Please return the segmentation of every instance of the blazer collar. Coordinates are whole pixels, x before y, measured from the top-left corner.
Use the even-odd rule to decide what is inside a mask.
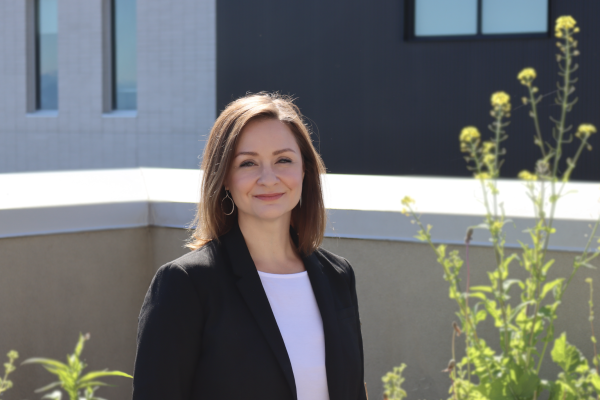
[[[293,372],[286,348],[255,265],[251,257],[239,225],[235,224],[229,232],[221,238],[230,259],[233,273],[238,277],[236,284],[257,323],[267,340],[281,367],[292,392],[294,400],[298,400]],[[314,253],[302,258],[305,265],[322,319],[325,339],[325,353],[328,388],[330,400],[344,400],[343,353],[339,336],[339,330],[335,305],[328,278],[322,265]],[[292,238],[295,239],[295,232],[292,231]]]
[[[225,247],[231,263],[233,273],[239,277],[236,283],[239,290],[272,350],[279,364],[290,387],[293,399],[297,400],[297,395],[293,371],[285,345],[255,265],[252,259],[238,224],[235,224],[232,228],[221,240]]]

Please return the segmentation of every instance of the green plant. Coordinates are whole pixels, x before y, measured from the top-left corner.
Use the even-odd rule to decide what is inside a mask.
[[[14,350],[10,350],[7,355],[9,361],[8,363],[4,363],[5,373],[3,378],[0,378],[0,395],[9,389],[13,386],[12,381],[8,380],[8,376],[17,368],[14,365],[14,361],[19,357],[18,353]]]
[[[527,192],[535,207],[535,225],[527,230],[532,244],[520,242],[521,254],[506,254],[504,226],[512,221],[506,219],[502,204],[498,202],[498,180],[505,153],[501,143],[507,139],[505,131],[511,111],[510,96],[504,92],[495,92],[491,98],[493,122],[489,126],[493,138],[482,142],[478,128],[470,126],[465,128],[460,133],[460,150],[465,153],[468,166],[481,185],[486,215],[482,224],[468,229],[466,240],[466,258],[462,259],[457,250],[449,251],[446,245],[434,246],[431,234],[432,226],[423,224],[415,210],[413,198],[405,197],[402,201],[405,214],[411,216],[419,228],[416,238],[430,245],[443,269],[444,278],[450,285],[449,297],[457,303],[460,327],[455,323],[452,334],[452,358],[446,370],[451,380],[451,399],[518,399],[537,400],[543,391],[553,400],[600,399],[600,377],[597,372],[599,357],[594,353],[591,368],[588,361],[576,347],[568,343],[566,332],[556,337],[554,327],[562,297],[580,267],[592,268],[591,261],[599,255],[600,249],[592,249],[600,219],[594,226],[583,252],[574,258],[570,276],[549,280],[548,275],[554,263],[547,255],[549,239],[556,231],[553,225],[557,201],[565,195],[564,190],[583,150],[591,150],[588,140],[597,130],[592,124],[581,124],[573,137],[572,127],[567,125],[566,118],[578,99],[571,97],[575,89],[573,74],[579,66],[573,60],[579,53],[574,35],[580,30],[571,16],[562,16],[557,19],[555,28],[560,52],[557,56],[560,72],[556,102],[560,107],[560,118],[553,119],[552,144],[545,140],[540,129],[537,106],[542,99],[533,83],[537,72],[532,68],[525,68],[518,75],[519,80],[527,89],[529,95],[523,98],[523,103],[530,106],[535,128],[534,144],[540,148],[541,156],[535,164],[534,172],[522,171],[518,176],[525,181]],[[490,284],[470,287],[468,250],[474,228],[489,231],[496,268],[488,274]],[[500,339],[496,349],[478,334],[478,325],[489,316],[494,320]],[[562,370],[555,381],[540,378],[540,370],[549,345],[553,345],[550,357]],[[455,354],[455,339],[462,331],[465,335],[465,356],[459,361]],[[526,280],[511,279],[510,267],[518,262],[528,275]],[[564,146],[575,138],[580,141],[575,154],[563,161]],[[511,288],[520,290],[520,301],[516,304],[509,302]],[[462,291],[460,273],[466,261],[466,285]],[[596,340],[593,331],[593,305],[590,300],[590,319],[594,349]]]
[[[121,376],[131,378],[133,377],[121,371],[95,371],[89,372],[82,376],[83,371],[87,365],[81,361],[80,357],[83,350],[85,341],[89,340],[90,334],[83,335],[81,333],[73,354],[67,356],[67,362],[66,364],[56,360],[44,358],[29,358],[21,364],[40,364],[51,373],[57,376],[59,380],[51,383],[34,391],[37,393],[46,391],[60,387],[68,394],[70,400],[103,400],[94,396],[94,392],[101,386],[110,386],[97,379],[109,376]],[[45,398],[56,399],[61,399],[62,395],[60,391],[55,391],[43,397]]]
[[[406,364],[402,363],[399,367],[394,367],[392,371],[387,373],[382,379],[384,387],[384,400],[401,400],[407,396],[407,392],[401,388],[403,382],[406,379],[402,377],[402,371],[406,368]]]

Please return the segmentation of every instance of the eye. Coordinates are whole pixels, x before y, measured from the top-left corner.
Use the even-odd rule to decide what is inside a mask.
[[[240,167],[248,167],[254,165],[254,162],[249,160],[245,161],[240,164]]]
[[[291,159],[287,158],[283,158],[277,161],[279,163],[290,163],[292,162]]]

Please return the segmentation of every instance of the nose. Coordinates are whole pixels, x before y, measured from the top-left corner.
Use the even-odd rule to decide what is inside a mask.
[[[275,172],[271,166],[269,165],[264,165],[261,169],[259,178],[257,183],[261,185],[268,186],[270,186],[276,184],[279,180]]]

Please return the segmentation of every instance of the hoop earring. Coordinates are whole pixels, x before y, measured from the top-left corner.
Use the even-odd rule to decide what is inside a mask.
[[[228,216],[233,214],[233,213],[235,209],[235,204],[233,200],[229,195],[229,192],[226,190],[225,189],[226,195],[222,200],[221,203],[221,208],[224,214]],[[228,198],[231,201],[232,205],[232,209],[230,213],[226,213],[223,209],[223,201]]]

